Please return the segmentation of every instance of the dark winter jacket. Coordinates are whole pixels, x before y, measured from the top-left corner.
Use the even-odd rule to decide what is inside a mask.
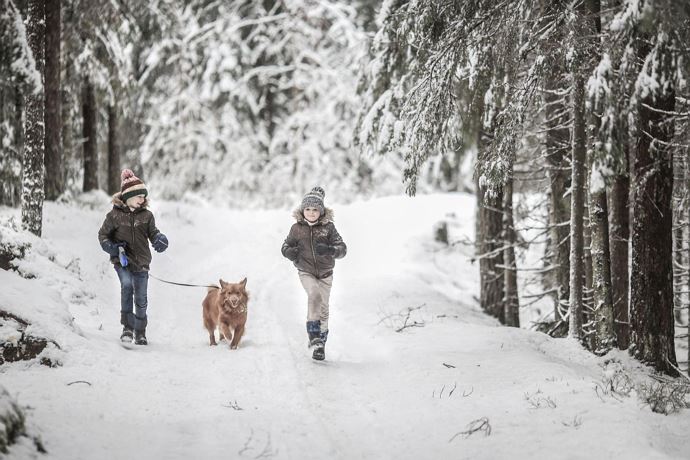
[[[154,217],[151,211],[146,209],[147,201],[139,208],[133,211],[120,200],[120,193],[113,195],[113,208],[107,215],[98,233],[98,240],[102,247],[108,240],[114,243],[125,242],[125,250],[129,263],[129,269],[134,272],[149,270],[149,265],[152,259],[149,244],[160,232],[156,227]],[[119,265],[119,258],[111,255],[111,262]]]
[[[286,257],[286,250],[297,245],[299,250],[297,259],[293,263],[298,270],[309,273],[320,279],[326,278],[332,274],[335,263],[335,259],[345,257],[347,249],[333,222],[333,211],[326,207],[324,215],[320,216],[316,224],[310,226],[300,211],[296,210],[293,214],[297,222],[293,224],[287,237],[282,246],[281,253]],[[319,242],[335,248],[335,255],[316,255],[315,247]]]

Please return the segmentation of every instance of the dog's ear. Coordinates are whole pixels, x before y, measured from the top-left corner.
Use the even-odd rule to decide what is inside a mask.
[[[222,279],[223,278],[219,279],[219,283],[221,288],[222,289],[226,287],[227,283],[222,280]]]
[[[247,279],[246,277],[237,284],[239,284],[244,288],[246,287]]]

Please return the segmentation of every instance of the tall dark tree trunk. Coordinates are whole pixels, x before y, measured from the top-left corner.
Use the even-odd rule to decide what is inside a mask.
[[[45,67],[45,166],[46,173],[45,184],[46,199],[55,201],[64,191],[64,170],[61,138],[62,122],[60,86],[61,58],[60,42],[61,28],[60,0],[53,0],[46,3],[46,25],[45,48],[46,52]]]
[[[121,165],[118,138],[118,123],[117,110],[115,106],[111,104],[108,107],[108,177],[107,181],[108,185],[108,193],[113,194],[120,190],[120,175]]]
[[[502,266],[504,265],[503,234],[503,192],[495,195],[488,195],[482,190],[481,206],[479,211],[480,217],[480,234],[478,235],[481,240],[480,279],[480,301],[482,309],[489,314],[497,318],[501,324],[505,324],[504,289],[504,275]]]
[[[26,97],[26,113],[24,127],[25,141],[22,182],[22,227],[38,236],[42,234],[42,216],[44,196],[44,144],[45,140],[44,131],[44,88],[41,86],[32,90]],[[30,0],[28,7],[27,33],[28,43],[34,57],[38,71],[43,78],[44,64],[45,26],[45,0]]]
[[[629,249],[630,221],[629,217],[630,211],[629,201],[630,191],[630,177],[626,175],[615,175],[612,181],[610,201],[610,232],[611,284],[612,300],[614,316],[614,330],[618,348],[624,350],[628,348],[629,344],[628,283],[629,271]]]
[[[504,252],[505,276],[505,325],[520,328],[519,309],[519,300],[517,280],[517,269],[515,253],[515,248],[516,238],[514,225],[513,206],[513,176],[511,167],[509,177],[504,188],[504,243],[506,247]]]
[[[84,164],[83,191],[88,191],[98,189],[98,166],[97,143],[97,113],[95,91],[93,86],[87,77],[84,81],[82,92],[83,135],[84,139],[83,149],[84,157]]]
[[[654,366],[655,370],[676,376],[676,359],[674,346],[672,224],[672,208],[671,204],[673,184],[672,157],[669,145],[674,132],[673,119],[669,113],[675,109],[675,89],[673,85],[675,69],[670,43],[657,43],[654,57],[647,71],[666,84],[642,93],[638,111],[637,143],[634,161],[634,175],[635,192],[633,202],[631,292],[630,307],[631,339],[630,353],[639,360]],[[649,41],[640,39],[639,56],[643,63],[651,51]]]
[[[572,171],[571,228],[570,277],[570,314],[569,335],[579,341],[583,338],[582,330],[583,324],[583,295],[585,280],[584,240],[584,219],[586,176],[586,152],[585,107],[585,87],[584,76],[575,71],[573,85],[573,148]]]
[[[547,87],[544,94],[546,121],[546,156],[550,186],[550,214],[549,218],[552,262],[555,266],[555,273],[554,286],[556,293],[554,305],[554,321],[560,321],[568,310],[570,290],[570,197],[567,192],[570,185],[570,174],[568,161],[569,151],[568,111],[556,84],[562,72],[557,71],[546,81]]]

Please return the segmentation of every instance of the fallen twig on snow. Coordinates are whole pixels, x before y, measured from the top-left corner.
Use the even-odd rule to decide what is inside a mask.
[[[473,421],[468,424],[468,429],[464,431],[455,434],[449,441],[449,443],[453,441],[456,437],[461,435],[465,438],[467,438],[476,432],[483,431],[485,436],[489,436],[491,433],[491,426],[487,417],[483,417]]]

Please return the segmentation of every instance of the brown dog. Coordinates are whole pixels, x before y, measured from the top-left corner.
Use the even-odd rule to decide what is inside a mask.
[[[216,345],[215,334],[216,326],[219,330],[219,340],[226,339],[230,344],[230,349],[236,349],[245,329],[245,325],[247,317],[248,293],[245,288],[247,279],[245,278],[238,283],[228,283],[220,279],[220,288],[210,288],[202,304],[204,325],[209,332],[210,346]]]

